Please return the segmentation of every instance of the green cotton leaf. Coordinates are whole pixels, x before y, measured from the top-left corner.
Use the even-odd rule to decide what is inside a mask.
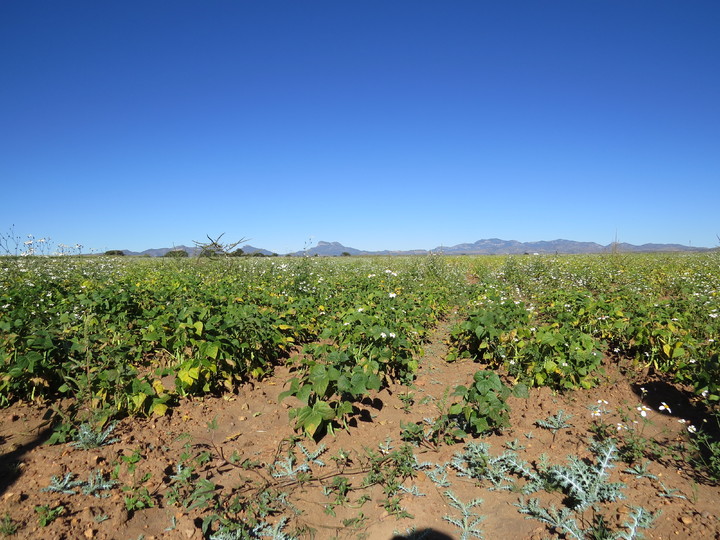
[[[550,373],[554,372],[557,368],[558,364],[552,360],[547,360],[545,361],[544,366],[543,366],[546,372]]]
[[[352,402],[347,401],[343,401],[336,407],[335,414],[336,417],[341,418],[353,412],[353,406]]]
[[[299,408],[291,409],[289,415],[291,419],[294,418],[296,419],[296,427],[302,427],[307,419],[313,411],[312,412],[312,407],[306,406],[305,407]]]
[[[528,388],[524,383],[520,383],[513,387],[512,392],[512,396],[519,398],[529,398]]]
[[[313,387],[308,384],[303,384],[299,389],[296,395],[297,399],[307,404],[313,391]]]
[[[313,406],[313,411],[319,413],[323,420],[332,420],[335,416],[335,412],[331,406],[327,402],[323,401],[317,401]]]
[[[483,395],[487,394],[496,389],[488,380],[479,380],[474,384],[473,388],[478,394]]]
[[[455,389],[452,395],[455,396],[465,397],[468,393],[468,389],[464,386],[460,385],[455,388]]]
[[[284,391],[279,394],[278,401],[281,402],[288,397],[295,395],[298,393],[300,387],[299,384],[299,379],[295,376],[290,382],[290,387],[288,390]]]
[[[148,396],[144,393],[140,392],[142,393],[136,394],[131,396],[131,401],[135,406],[137,410],[141,409],[144,403]]]
[[[338,393],[353,393],[353,389],[351,381],[346,374],[342,374],[337,381],[337,389]]]
[[[471,422],[477,433],[482,433],[489,430],[490,426],[487,421],[486,418],[481,416],[482,417],[475,417]]]
[[[366,393],[367,389],[367,385],[366,385],[368,377],[365,374],[356,372],[352,376],[350,383],[350,392],[355,396],[360,396]]]
[[[366,388],[369,390],[380,390],[381,386],[381,379],[377,375],[373,373],[368,373],[366,381]]]
[[[219,346],[215,343],[211,343],[206,346],[206,348],[205,353],[207,357],[214,359],[217,359],[219,351]]]
[[[320,396],[324,396],[327,390],[330,381],[330,377],[324,365],[316,365],[311,368],[310,373],[308,378],[316,394]]]
[[[448,411],[448,415],[453,416],[459,415],[463,410],[463,404],[461,403],[455,403],[450,406],[450,407]]]

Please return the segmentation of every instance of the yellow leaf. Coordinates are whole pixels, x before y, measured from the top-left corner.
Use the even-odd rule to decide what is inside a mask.
[[[155,403],[151,408],[151,413],[156,415],[159,416],[164,416],[168,410],[168,406],[166,404],[160,403]]]
[[[161,381],[157,379],[153,381],[152,385],[154,389],[158,395],[163,394],[166,390]]]

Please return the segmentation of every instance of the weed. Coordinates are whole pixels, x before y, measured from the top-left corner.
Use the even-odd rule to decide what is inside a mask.
[[[681,494],[676,493],[680,490],[672,488],[668,488],[664,483],[660,481],[660,483],[662,490],[657,493],[659,497],[668,498],[668,499],[673,498],[682,499],[687,500],[687,497]]]
[[[449,505],[454,508],[460,511],[461,517],[459,518],[452,516],[444,515],[443,519],[456,526],[460,531],[460,540],[467,540],[471,538],[483,538],[482,532],[479,525],[485,518],[472,510],[484,502],[480,499],[474,499],[467,503],[463,503],[456,495],[449,490],[446,490],[445,495],[449,500]]]
[[[648,478],[656,481],[658,477],[648,472],[648,466],[649,462],[644,461],[628,468],[623,471],[623,472],[634,475],[639,478]]]
[[[436,486],[445,488],[450,487],[451,483],[447,480],[447,464],[437,464],[434,469],[426,471],[426,475]]]
[[[709,430],[698,430],[692,425],[688,426],[688,431],[691,435],[695,434],[691,443],[694,454],[694,456],[691,462],[695,468],[708,478],[711,482],[720,483],[720,440],[717,434],[720,429],[720,412],[716,412],[714,418],[714,434]]]
[[[73,446],[85,450],[91,449],[110,444],[120,441],[116,438],[108,439],[109,436],[118,424],[115,422],[109,424],[105,430],[94,429],[91,425],[87,423],[81,424],[75,437],[75,441],[70,444]]]
[[[399,394],[399,398],[403,404],[402,409],[408,415],[411,411],[411,409],[415,402],[415,394],[408,390],[403,394]]]
[[[411,495],[417,497],[422,497],[426,496],[425,494],[420,492],[418,488],[414,485],[409,488],[407,488],[403,485],[399,485],[399,490],[403,492]]]
[[[520,513],[525,514],[544,523],[550,527],[563,532],[579,540],[585,540],[584,533],[573,517],[573,511],[569,508],[556,509],[553,505],[547,508],[542,507],[538,498],[532,498],[527,502],[521,498],[515,505]]]
[[[74,488],[82,486],[85,483],[81,481],[72,480],[75,476],[74,474],[69,472],[62,478],[54,476],[51,477],[51,481],[49,486],[40,490],[43,491],[57,492],[71,495],[77,493]]]
[[[76,488],[81,488],[83,494],[90,495],[100,498],[109,496],[100,492],[112,489],[116,484],[116,482],[104,479],[102,472],[98,470],[94,470],[89,475],[87,481],[73,480],[76,476],[72,473],[68,473],[62,478],[54,476],[51,477],[51,481],[49,486],[40,491],[56,492],[71,495],[77,494]]]
[[[575,510],[582,510],[595,503],[599,502],[614,501],[623,497],[620,490],[624,487],[624,483],[612,483],[608,482],[610,468],[614,467],[613,462],[618,452],[613,442],[593,447],[597,459],[596,463],[587,463],[573,456],[569,458],[568,466],[551,466],[547,473],[549,478],[563,488],[564,492],[568,495],[571,508]]]
[[[127,494],[124,497],[124,503],[127,510],[131,513],[140,510],[150,508],[156,506],[152,497],[146,486],[132,487],[123,487],[123,491]]]
[[[103,498],[109,496],[109,494],[100,492],[112,489],[117,483],[111,480],[106,480],[101,471],[95,470],[89,474],[88,480],[84,484],[82,488],[83,495],[92,495],[98,498]]]
[[[558,431],[572,427],[572,425],[567,421],[572,418],[572,415],[566,413],[561,408],[554,417],[552,415],[543,420],[538,420],[535,422],[538,426],[551,431],[553,435],[553,442]]]
[[[0,522],[0,534],[4,536],[11,536],[16,534],[18,530],[18,524],[11,518],[10,514],[6,512]]]
[[[287,518],[282,518],[274,525],[263,523],[259,524],[252,529],[253,534],[260,538],[270,538],[273,540],[290,540],[294,538],[283,531],[287,523]]]
[[[513,451],[520,451],[525,449],[525,446],[522,445],[517,438],[513,440],[506,442],[505,445],[506,448]]]
[[[348,496],[351,489],[350,481],[345,477],[339,476],[334,478],[330,485],[323,487],[323,495],[328,496],[334,495],[334,500],[326,506],[325,513],[332,515],[334,515],[334,507],[347,503],[350,500]]]
[[[350,528],[354,528],[356,529],[362,527],[367,521],[368,519],[361,511],[357,516],[352,518],[346,519],[342,521],[344,527]]]
[[[47,505],[37,505],[34,509],[38,516],[38,523],[41,527],[45,527],[51,523],[60,516],[64,514],[66,509],[64,505],[59,505],[55,507],[51,507]]]

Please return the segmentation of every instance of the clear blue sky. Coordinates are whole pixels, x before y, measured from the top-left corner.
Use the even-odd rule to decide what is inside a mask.
[[[250,238],[250,244],[284,254],[323,239],[366,250],[428,248],[494,237],[524,241],[562,239],[597,242],[676,243],[713,247],[720,240],[720,1],[444,1],[412,0],[198,1],[128,0],[120,2],[8,0],[0,3],[0,228],[90,248],[138,250],[184,244],[224,232],[227,239]]]

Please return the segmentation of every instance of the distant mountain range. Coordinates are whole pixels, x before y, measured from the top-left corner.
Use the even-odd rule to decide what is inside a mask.
[[[710,248],[692,247],[676,244],[652,244],[634,245],[626,243],[612,243],[605,246],[592,242],[581,242],[561,239],[549,241],[525,242],[493,238],[479,240],[473,243],[465,243],[452,246],[440,246],[430,250],[419,249],[415,250],[403,250],[366,251],[342,245],[338,242],[319,241],[315,247],[287,254],[291,256],[341,256],[345,254],[353,256],[364,255],[420,255],[432,253],[439,253],[451,255],[483,255],[524,254],[575,254],[606,253],[614,250],[627,253],[634,252],[677,252],[708,251]],[[200,249],[182,245],[169,248],[148,249],[142,252],[122,250],[127,255],[160,257],[173,250],[186,250],[190,256],[196,256]],[[264,249],[246,245],[242,247],[244,253],[252,255],[258,253],[268,256],[276,254]]]

